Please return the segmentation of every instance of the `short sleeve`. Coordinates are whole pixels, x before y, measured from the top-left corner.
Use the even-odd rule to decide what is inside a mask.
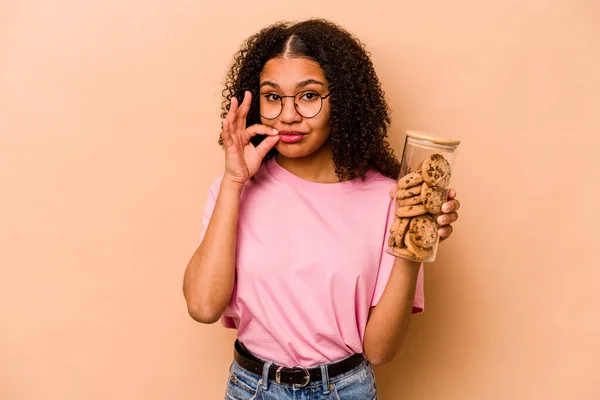
[[[390,276],[396,258],[386,252],[388,233],[395,218],[395,211],[394,200],[389,201],[387,220],[381,248],[381,254],[379,268],[373,297],[371,303],[371,307],[376,306],[380,299],[384,291]],[[412,313],[415,314],[420,313],[424,311],[424,271],[423,264],[421,264],[419,270],[416,285],[415,295],[413,303]]]
[[[200,243],[201,243],[208,227],[208,225],[213,213],[222,178],[222,175],[217,178],[209,188],[204,208],[204,212],[202,218],[202,230],[200,236]]]

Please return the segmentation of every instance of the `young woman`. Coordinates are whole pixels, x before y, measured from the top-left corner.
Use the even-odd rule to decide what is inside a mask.
[[[201,243],[186,267],[183,290],[191,317],[202,323],[214,323],[220,319],[225,326],[237,329],[237,339],[226,391],[226,399],[377,399],[372,364],[381,365],[393,359],[408,329],[411,314],[424,310],[422,265],[391,256],[384,251],[395,208],[389,194],[399,175],[399,163],[385,139],[390,121],[384,95],[365,46],[342,28],[325,20],[310,20],[295,24],[280,23],[267,27],[247,40],[235,58],[224,91],[222,131],[219,142],[225,149],[225,170],[209,189]],[[453,189],[438,219],[441,238],[449,238],[459,205]]]

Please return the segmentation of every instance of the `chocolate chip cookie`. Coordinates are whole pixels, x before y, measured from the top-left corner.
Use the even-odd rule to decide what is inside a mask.
[[[410,173],[403,177],[398,180],[398,188],[400,189],[404,189],[412,187],[417,185],[423,182],[423,176],[422,171],[416,171]]]
[[[419,216],[412,218],[409,227],[409,235],[416,246],[426,249],[432,248],[438,239],[438,225],[433,216],[427,214],[425,215]]]
[[[403,246],[404,238],[410,224],[411,218],[402,218],[396,217],[391,229],[390,230],[390,237],[394,239],[388,239],[388,245],[393,246],[394,244],[397,246]]]
[[[404,199],[415,196],[420,194],[422,189],[422,185],[418,185],[413,187],[405,189],[399,189],[396,193],[396,198],[399,199]]]
[[[432,214],[438,214],[441,212],[441,208],[445,201],[446,195],[446,190],[442,188],[434,187],[429,186],[425,181],[422,185],[422,188],[420,196],[423,204],[428,212]]]
[[[428,249],[417,246],[412,239],[410,235],[405,235],[405,242],[406,248],[409,252],[413,254],[415,260],[422,261],[426,260],[431,257],[433,253],[433,249]]]
[[[419,205],[409,206],[405,206],[397,208],[395,212],[396,216],[405,218],[406,217],[412,217],[422,215],[427,213],[427,212],[424,205],[422,204],[417,204]]]
[[[397,256],[410,259],[414,258],[414,256],[408,249],[404,247],[392,246],[391,249],[393,253]]]
[[[446,188],[450,180],[451,174],[451,167],[448,161],[441,154],[434,154],[423,161],[422,168],[423,177],[424,181],[431,187]]]
[[[388,247],[393,247],[395,244],[395,235],[391,234],[390,234],[388,238]]]
[[[413,205],[421,204],[423,202],[422,199],[421,195],[416,195],[416,196],[405,198],[407,199],[399,199],[397,200],[397,204],[399,207]]]

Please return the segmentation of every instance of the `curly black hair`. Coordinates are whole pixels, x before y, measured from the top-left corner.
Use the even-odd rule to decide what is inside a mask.
[[[365,45],[359,40],[340,26],[324,19],[311,19],[297,23],[279,22],[265,28],[247,39],[234,57],[233,63],[227,75],[223,96],[221,118],[225,118],[234,95],[240,102],[246,90],[252,92],[252,103],[247,118],[247,126],[261,123],[258,100],[259,96],[259,77],[266,61],[286,54],[306,58],[317,62],[323,70],[326,78],[335,89],[331,95],[330,132],[328,143],[332,150],[336,173],[341,181],[362,177],[370,169],[374,169],[386,176],[394,179],[398,178],[400,165],[386,138],[391,120],[382,88]],[[252,143],[257,146],[266,136],[259,135],[252,138]],[[263,162],[276,155],[278,151],[274,148],[266,155]],[[222,134],[217,142],[223,147]]]

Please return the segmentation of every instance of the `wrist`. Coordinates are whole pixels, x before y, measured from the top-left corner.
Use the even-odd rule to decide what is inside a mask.
[[[222,179],[220,185],[220,190],[231,191],[238,193],[241,193],[242,190],[245,184],[246,183],[241,183],[231,179],[231,178],[225,175]]]

